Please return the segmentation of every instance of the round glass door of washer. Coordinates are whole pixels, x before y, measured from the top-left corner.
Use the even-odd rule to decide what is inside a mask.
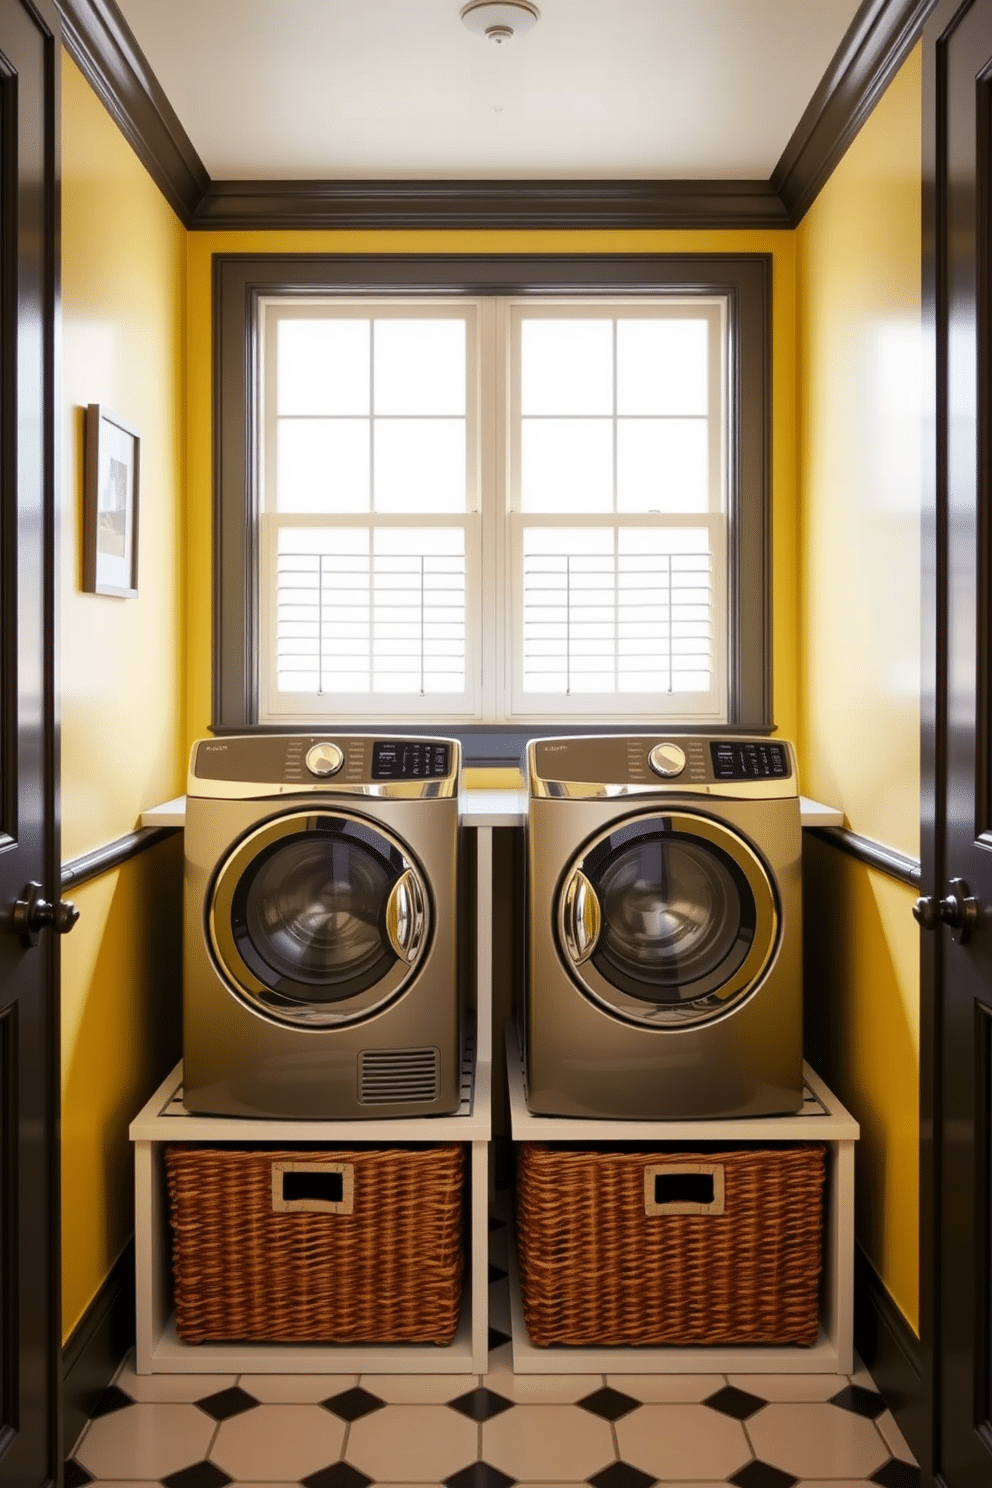
[[[238,842],[217,872],[209,902],[208,936],[215,963],[230,988],[247,1003],[274,1021],[310,1027],[333,1027],[365,1018],[397,997],[416,973],[428,947],[431,930],[430,900],[423,873],[406,847],[377,825],[341,811],[312,811],[285,815],[262,824]]]
[[[707,1023],[735,1011],[755,991],[775,955],[781,934],[778,901],[767,867],[743,837],[716,820],[686,811],[627,819],[592,839],[566,870],[557,899],[557,932],[560,951],[572,976],[585,993],[611,1013],[632,1022],[676,1029]]]

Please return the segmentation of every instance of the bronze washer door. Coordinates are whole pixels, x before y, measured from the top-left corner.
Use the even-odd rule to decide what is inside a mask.
[[[566,871],[557,894],[557,931],[559,950],[572,977],[594,1002],[628,1021],[658,1028],[683,1029],[714,1021],[736,1010],[756,989],[775,956],[781,931],[778,899],[768,869],[744,837],[712,818],[684,810],[625,819],[588,842]]]
[[[282,815],[258,826],[235,845],[216,874],[208,900],[207,937],[217,967],[229,987],[253,1009],[278,1022],[311,1028],[341,1026],[369,1016],[397,997],[416,974],[429,945],[431,930],[430,900],[422,870],[402,844],[376,824],[343,811],[315,810]]]

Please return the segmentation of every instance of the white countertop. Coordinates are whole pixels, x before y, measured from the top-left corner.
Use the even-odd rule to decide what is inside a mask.
[[[521,789],[475,789],[462,792],[459,800],[461,824],[467,827],[503,827],[524,825],[528,806],[526,790]],[[141,827],[183,827],[185,823],[185,795],[142,812]],[[807,827],[843,825],[843,815],[841,811],[801,796],[800,801],[802,826]]]

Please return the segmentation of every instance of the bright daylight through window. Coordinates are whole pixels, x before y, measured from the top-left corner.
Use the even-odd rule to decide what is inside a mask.
[[[405,718],[504,723],[520,720],[728,719],[731,635],[729,612],[730,418],[727,295],[686,296],[367,299],[280,295],[258,300],[261,389],[259,496],[260,722]]]

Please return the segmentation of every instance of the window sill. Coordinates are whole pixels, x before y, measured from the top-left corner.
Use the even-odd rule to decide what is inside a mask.
[[[527,797],[524,789],[490,788],[464,788],[460,796],[460,820],[465,827],[498,827],[523,825],[526,818]],[[182,796],[142,812],[141,827],[184,827],[186,796]],[[843,825],[843,812],[800,796],[801,826],[810,828]]]

